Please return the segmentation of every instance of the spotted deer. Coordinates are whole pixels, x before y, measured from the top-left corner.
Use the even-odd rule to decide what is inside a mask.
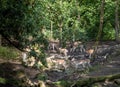
[[[94,53],[94,49],[90,49],[85,52],[89,54],[89,58],[92,58],[92,54]]]
[[[81,68],[82,70],[82,68],[91,67],[90,60],[91,59],[86,59],[78,60],[73,58],[71,61],[72,63],[75,67],[77,69]]]
[[[58,47],[57,43],[53,42],[50,42],[48,46],[48,51],[51,52],[56,52],[58,48]]]
[[[67,56],[68,52],[68,50],[64,48],[59,48],[59,50],[60,54],[64,54],[64,56]]]
[[[67,67],[67,65],[66,60],[62,59],[53,59],[52,61],[55,66],[56,69],[64,69],[64,71]]]

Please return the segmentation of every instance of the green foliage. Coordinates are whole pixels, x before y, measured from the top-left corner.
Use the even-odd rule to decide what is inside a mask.
[[[47,75],[44,73],[40,74],[37,76],[38,81],[39,80],[45,81],[47,79]]]
[[[81,0],[24,0],[20,1],[12,0],[11,1],[7,0],[1,0],[0,3],[1,8],[0,9],[0,33],[9,39],[9,40],[18,42],[20,44],[19,48],[23,49],[29,46],[31,49],[30,55],[35,57],[41,60],[45,65],[45,58],[44,60],[45,55],[44,53],[45,49],[47,49],[48,44],[47,40],[52,38],[61,40],[61,41],[64,45],[66,41],[74,41],[78,40],[83,41],[96,40],[97,35],[102,32],[102,34],[100,38],[102,40],[111,40],[115,39],[115,32],[114,28],[115,24],[115,20],[114,16],[115,10],[115,1],[111,0],[107,0],[105,3],[105,11],[104,16],[103,31],[99,33],[100,15],[100,7],[101,1],[99,0],[94,2],[90,0],[85,1]],[[36,44],[38,45],[36,49],[40,51],[39,53],[35,51]]]
[[[100,5],[101,4],[100,0],[96,2],[80,1],[74,0],[76,1],[58,1],[60,0],[52,1],[48,0],[44,1],[38,0],[21,1],[17,1],[13,0],[10,2],[7,0],[1,1],[1,6],[0,10],[1,14],[0,13],[1,21],[1,28],[9,28],[7,29],[5,29],[7,35],[7,33],[9,29],[10,28],[8,27],[13,28],[11,32],[8,36],[14,35],[18,35],[19,36],[13,38],[19,38],[20,41],[22,41],[22,44],[25,45],[31,44],[28,39],[30,35],[36,38],[36,36],[42,35],[41,30],[43,29],[44,25],[48,31],[46,34],[48,39],[50,37],[50,33],[49,31],[51,28],[50,23],[52,20],[53,24],[53,36],[54,38],[58,38],[60,39],[62,34],[62,37],[63,41],[76,40],[88,40],[88,39],[92,40],[96,40],[96,38],[95,38],[98,34],[99,27]],[[106,30],[103,30],[101,39],[105,40],[110,39],[114,39],[114,12],[115,6],[114,1],[110,0],[107,0],[106,2],[105,9],[104,22],[105,20],[104,29]],[[62,31],[61,33],[60,29],[59,25],[62,24]],[[44,37],[41,37],[41,41],[42,39]],[[64,39],[63,37],[64,35]]]
[[[100,83],[96,83],[91,86],[92,87],[101,87],[101,84]]]
[[[0,31],[2,35],[3,36],[7,38],[11,41],[15,41],[21,45],[15,45],[19,47],[17,48],[23,49],[29,46],[30,47],[32,51],[30,52],[32,56],[35,56],[36,58],[40,58],[40,60],[45,60],[42,58],[46,55],[44,55],[44,51],[47,47],[47,43],[46,39],[42,33],[42,29],[45,23],[46,25],[47,23],[47,22],[45,18],[44,19],[45,1],[39,0],[29,0],[21,1],[11,0],[13,1],[5,0],[1,0],[0,3],[1,6],[0,11],[0,27]],[[34,51],[36,43],[38,45],[37,49],[40,51],[38,56],[38,53]],[[41,46],[39,45],[43,45],[43,47],[39,47]],[[11,55],[10,53],[9,55]]]
[[[69,87],[74,83],[66,81],[62,80],[64,81],[58,81],[54,84],[58,87]]]
[[[0,84],[5,84],[6,83],[6,79],[1,77],[0,78]]]
[[[58,38],[60,39],[62,38],[63,42],[67,41],[76,40],[86,41],[91,40],[96,40],[96,38],[99,33],[98,30],[99,32],[100,12],[100,6],[101,2],[99,1],[95,2],[81,1],[74,0],[76,1],[59,1],[51,2],[53,1],[48,1],[48,3],[46,3],[48,7],[48,10],[45,11],[49,13],[46,16],[49,21],[49,25],[51,21],[53,22],[53,30],[52,28],[54,38]],[[115,35],[113,23],[114,23],[114,10],[115,8],[114,1],[109,0],[107,1],[106,2],[105,8],[104,23],[101,40],[111,40],[115,39]],[[60,24],[62,24],[62,31],[60,31],[59,23]],[[48,29],[51,29],[50,26],[48,26],[47,30]],[[48,34],[48,38],[50,33]],[[61,36],[62,34],[62,37]]]
[[[114,37],[115,33],[115,32],[111,27],[107,26],[109,27],[105,27],[102,34],[103,38],[102,36],[103,40],[115,40],[115,35]]]
[[[17,58],[19,55],[18,51],[16,51],[16,50],[12,48],[4,47],[0,46],[0,58],[7,59],[17,59]]]

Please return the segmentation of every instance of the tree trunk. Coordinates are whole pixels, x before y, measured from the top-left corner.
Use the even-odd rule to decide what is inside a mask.
[[[59,27],[60,29],[60,47],[62,47],[62,37],[63,39],[62,34],[62,22]]]
[[[98,38],[96,39],[100,40],[103,29],[104,16],[104,10],[105,0],[102,0],[100,12],[100,22],[98,34]]]
[[[95,46],[95,50],[96,50],[99,43],[99,41],[101,38],[101,36],[103,29],[104,16],[104,12],[105,0],[102,0],[101,4],[100,13],[100,23],[98,33],[96,40]]]
[[[53,39],[53,22],[51,20],[51,39]]]
[[[119,15],[118,11],[119,7],[119,0],[116,0],[115,4],[116,3],[115,16],[115,37],[116,41],[120,43],[119,30],[119,16],[117,15]]]

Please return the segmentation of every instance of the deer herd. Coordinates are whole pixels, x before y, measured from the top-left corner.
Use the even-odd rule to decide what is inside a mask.
[[[58,44],[54,43],[49,43],[48,49],[48,53],[53,55],[49,55],[46,59],[48,63],[50,62],[54,67],[55,68],[59,68],[66,69],[72,65],[76,69],[82,68],[82,69],[87,67],[91,67],[91,59],[92,59],[95,52],[95,50],[91,47],[90,49],[90,46],[88,50],[88,48],[84,48],[86,47],[82,44],[78,42],[73,43],[72,45],[68,45],[68,47],[64,48],[58,46]],[[28,55],[24,52],[25,53],[22,53],[23,62],[26,62],[27,56]],[[106,58],[108,55],[109,54],[105,54],[104,58]],[[77,57],[76,58],[76,53],[80,55]],[[58,56],[59,55],[61,56]],[[35,63],[35,60],[34,61]]]
[[[63,57],[59,58],[58,57],[57,55],[56,57],[54,56],[53,58],[49,57],[48,56],[48,60],[50,58],[53,64],[54,64],[54,68],[59,68],[61,67],[65,69],[72,65],[74,68],[75,69],[83,68],[90,67],[91,67],[91,61],[90,61],[94,52],[94,49],[90,49],[86,50],[84,45],[83,45],[80,43],[75,42],[72,46],[68,45],[70,46],[65,48],[57,47],[58,46],[54,43],[50,43],[48,49],[53,51],[50,52],[57,52],[62,56],[64,56],[64,59]],[[82,55],[80,55],[82,58],[77,58],[73,57],[77,54],[74,53],[77,53],[78,51],[78,55],[79,54],[85,54],[89,56],[85,56],[83,55],[83,58]],[[73,58],[70,58],[71,57]]]

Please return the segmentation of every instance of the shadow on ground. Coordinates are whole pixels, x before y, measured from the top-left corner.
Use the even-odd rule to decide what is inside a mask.
[[[18,64],[14,64],[7,62],[3,63],[1,63],[0,66],[0,87],[19,87],[22,83],[23,85],[23,79],[25,76],[24,71],[20,69],[21,70],[17,70],[17,67],[15,67],[20,65]]]

